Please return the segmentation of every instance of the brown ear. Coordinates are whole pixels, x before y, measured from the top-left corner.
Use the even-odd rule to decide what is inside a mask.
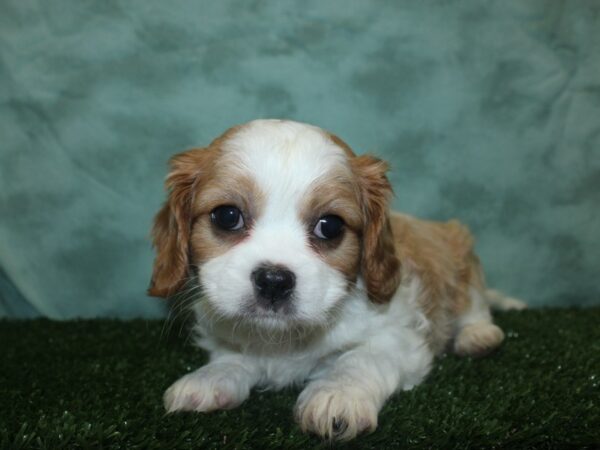
[[[194,149],[176,155],[170,159],[171,170],[165,181],[165,186],[168,191],[167,201],[156,215],[152,231],[153,245],[157,251],[148,295],[166,298],[177,293],[188,277],[189,261],[189,242],[191,230],[192,215],[191,208],[198,183],[204,173],[210,173],[215,151],[211,149]]]
[[[396,291],[400,282],[400,262],[396,255],[394,241],[389,216],[389,199],[392,194],[392,188],[385,174],[388,168],[387,163],[368,155],[363,155],[351,159],[352,168],[359,182],[365,218],[365,223],[363,229],[363,243],[361,268],[363,277],[370,300],[376,303],[384,303],[389,301]]]

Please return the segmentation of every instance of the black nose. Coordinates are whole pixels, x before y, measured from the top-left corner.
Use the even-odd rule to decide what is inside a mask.
[[[252,272],[251,278],[254,285],[255,291],[260,299],[266,300],[267,306],[272,307],[289,299],[295,287],[295,274],[283,266],[267,265],[262,265]]]

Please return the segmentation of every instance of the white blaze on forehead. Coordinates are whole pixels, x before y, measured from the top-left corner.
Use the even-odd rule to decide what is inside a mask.
[[[277,120],[256,120],[240,127],[223,145],[224,159],[250,174],[261,190],[267,194],[269,202],[279,200],[287,201],[288,205],[293,207],[315,180],[331,171],[335,167],[347,167],[347,160],[344,151],[334,143],[324,131],[319,128],[298,122]]]

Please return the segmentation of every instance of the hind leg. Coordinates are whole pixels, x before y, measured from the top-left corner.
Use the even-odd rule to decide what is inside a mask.
[[[471,288],[470,293],[471,304],[469,309],[456,319],[456,332],[453,347],[455,353],[462,356],[483,356],[491,352],[501,344],[504,338],[504,334],[502,330],[492,322],[492,318],[488,301],[481,292],[474,288]]]

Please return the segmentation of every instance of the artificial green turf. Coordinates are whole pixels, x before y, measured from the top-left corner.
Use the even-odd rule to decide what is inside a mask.
[[[129,322],[106,320],[64,322],[36,321],[0,321],[0,448],[28,448],[285,448],[330,447],[316,438],[302,434],[293,421],[292,412],[297,390],[278,392],[253,392],[251,399],[235,410],[205,414],[188,413],[165,416],[161,404],[162,392],[178,377],[202,364],[206,357],[161,322],[136,320]],[[383,407],[376,432],[345,445],[355,448],[470,448],[475,447],[536,448],[595,447],[600,443],[600,308],[582,310],[536,310],[499,314],[496,320],[507,333],[507,342],[497,353],[481,360],[461,359],[451,355],[441,358],[425,383],[411,391],[397,394]]]

